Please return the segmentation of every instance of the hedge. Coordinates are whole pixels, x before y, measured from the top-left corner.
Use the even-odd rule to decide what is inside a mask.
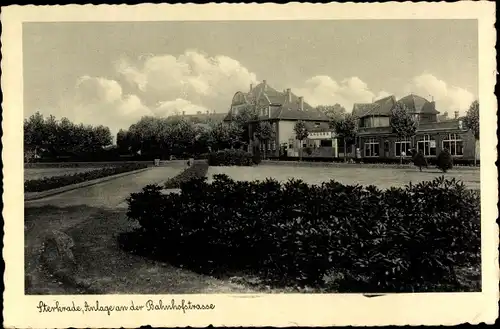
[[[180,188],[181,183],[188,181],[195,178],[201,178],[205,177],[208,171],[208,167],[209,167],[207,162],[202,160],[202,161],[195,160],[195,162],[189,167],[184,170],[176,176],[168,180],[164,184],[164,189]]]
[[[239,166],[250,166],[254,164],[259,164],[253,157],[251,153],[245,151],[240,149],[226,149],[215,152],[211,152],[208,156],[208,164],[211,166],[230,166],[234,165]]]
[[[248,271],[257,274],[268,284],[276,286],[298,286],[311,285],[338,292],[405,292],[468,289],[459,285],[456,270],[465,266],[480,267],[480,204],[479,193],[466,189],[462,183],[440,177],[432,181],[385,190],[380,190],[373,186],[345,185],[332,181],[315,186],[296,179],[281,183],[271,179],[251,182],[237,182],[224,175],[216,175],[211,185],[203,178],[181,183],[181,194],[162,195],[160,186],[149,185],[142,192],[132,194],[128,200],[128,217],[139,223],[141,230],[120,237],[120,245],[127,250],[164,259],[198,271],[210,273],[229,270]]]
[[[141,169],[147,168],[147,164],[131,163],[117,166],[106,167],[86,172],[77,173],[58,176],[47,177],[39,179],[25,181],[24,186],[24,192],[39,192],[87,181],[105,177],[118,174]]]
[[[351,159],[358,163],[371,164],[400,164],[400,158],[357,158],[347,157],[347,161]],[[308,157],[304,156],[306,157],[302,157],[302,162],[330,162],[341,163],[345,161],[343,157]],[[459,166],[474,166],[474,160],[472,159],[454,158],[453,161],[454,165]],[[286,156],[276,157],[271,156],[267,158],[270,160],[293,161],[298,161],[300,157],[292,157]],[[437,166],[437,157],[426,157],[429,166]],[[412,159],[408,157],[403,158],[403,163],[407,164],[414,163]],[[479,166],[480,164],[480,160],[477,160],[476,164]]]

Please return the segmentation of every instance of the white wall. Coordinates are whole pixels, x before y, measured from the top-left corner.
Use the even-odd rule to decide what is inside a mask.
[[[291,139],[295,139],[295,133],[294,131],[295,121],[279,121],[278,124],[278,133],[279,131],[278,140],[279,144],[284,143],[288,143],[290,138]]]

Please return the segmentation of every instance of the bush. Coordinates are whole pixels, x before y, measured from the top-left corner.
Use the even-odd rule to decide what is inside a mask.
[[[208,163],[205,161],[195,161],[192,165],[188,167],[184,170],[178,175],[170,179],[164,184],[164,188],[169,189],[176,188],[180,188],[182,182],[188,181],[194,178],[200,178],[205,177],[208,171]]]
[[[437,158],[437,167],[445,173],[453,167],[453,159],[450,153],[447,149],[443,149],[440,153]]]
[[[427,167],[428,166],[427,161],[422,151],[420,149],[414,156],[413,161],[415,166],[419,167],[421,171],[422,166],[423,167]]]
[[[209,272],[231,269],[255,272],[271,285],[311,285],[324,286],[329,281],[328,290],[341,292],[390,292],[435,291],[439,286],[448,285],[459,287],[455,271],[456,267],[480,264],[480,216],[479,193],[467,189],[459,182],[441,177],[433,181],[386,190],[380,190],[373,186],[345,185],[332,181],[316,186],[295,179],[282,184],[272,179],[252,182],[237,182],[224,175],[216,175],[212,184],[208,184],[205,178],[197,178],[181,183],[181,194],[162,195],[159,189],[151,186],[140,193],[134,193],[129,200],[128,217],[141,225],[141,241],[147,241],[149,253],[200,271]],[[145,246],[140,244],[134,248],[144,252]]]
[[[252,156],[250,153],[240,149],[226,149],[219,151],[210,153],[208,157],[208,164],[211,166],[230,166],[234,165],[239,166],[251,166],[253,161]]]
[[[42,178],[43,179],[29,180],[25,181],[24,186],[24,192],[39,192],[87,181],[110,176],[118,174],[132,171],[147,168],[147,164],[141,164],[133,163],[131,164],[127,164],[102,168],[86,172]]]

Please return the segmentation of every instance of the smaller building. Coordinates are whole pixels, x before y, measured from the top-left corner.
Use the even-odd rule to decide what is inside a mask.
[[[474,154],[477,149],[476,158],[479,159],[478,145],[472,132],[467,129],[456,111],[454,119],[438,122],[438,112],[434,101],[430,102],[422,97],[411,94],[398,100],[393,96],[389,96],[372,103],[364,104],[355,104],[353,108],[353,115],[358,119],[358,130],[357,145],[360,149],[362,158],[399,158],[402,154],[407,157],[411,156],[411,149],[421,150],[426,157],[435,157],[445,148],[449,150],[453,158],[474,159]],[[393,133],[390,124],[391,113],[397,102],[403,103],[417,122],[418,126],[415,136],[401,140]]]

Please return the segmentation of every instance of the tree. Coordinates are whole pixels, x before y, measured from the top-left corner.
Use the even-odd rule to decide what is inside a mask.
[[[275,131],[274,131],[272,126],[271,125],[268,121],[262,121],[264,122],[260,122],[257,131],[257,138],[258,138],[260,142],[264,144],[264,160],[266,157],[266,146],[267,142],[274,139],[275,137]]]
[[[294,131],[296,136],[296,139],[300,141],[299,150],[299,161],[303,160],[302,159],[302,148],[303,140],[307,138],[309,135],[307,128],[304,122],[302,121],[297,121],[294,127]]]
[[[346,113],[346,109],[342,106],[340,104],[336,103],[335,105],[320,105],[316,107],[316,109],[322,112],[329,117],[332,122],[338,121],[342,119]]]
[[[239,125],[234,122],[227,123],[223,122],[218,122],[220,123],[213,124],[211,128],[210,140],[210,144],[215,147],[216,150],[227,148],[232,148],[236,145],[241,141],[242,129]]]
[[[470,106],[464,119],[464,123],[468,130],[473,132],[476,142],[479,141],[480,135],[480,126],[479,107],[479,103],[476,99]],[[474,164],[475,166],[477,162],[476,157],[476,146],[475,144],[474,151]]]
[[[399,141],[409,138],[414,136],[416,132],[417,126],[416,122],[408,111],[407,107],[402,103],[398,102],[392,111],[390,121],[391,128],[393,133],[395,133]],[[401,147],[400,152],[400,162],[402,165],[402,153],[403,151]]]
[[[451,155],[449,151],[445,147],[440,153],[437,158],[437,167],[443,171],[446,174],[447,170],[452,169],[453,165],[453,160]]]
[[[248,105],[239,110],[239,111],[234,118],[234,122],[241,127],[242,131],[241,136],[241,140],[243,144],[249,145],[251,139],[250,132],[250,122],[257,120],[258,118],[257,112],[254,106]]]
[[[415,155],[414,153],[413,161],[415,166],[419,167],[419,170],[422,171],[422,167],[426,167],[428,166],[427,161],[422,151],[423,150],[418,150],[418,151]]]
[[[343,139],[344,147],[344,161],[346,161],[347,146],[350,146],[355,143],[357,132],[357,125],[355,117],[349,113],[344,115],[341,119],[337,121],[333,121],[331,125],[335,134],[339,137]]]

